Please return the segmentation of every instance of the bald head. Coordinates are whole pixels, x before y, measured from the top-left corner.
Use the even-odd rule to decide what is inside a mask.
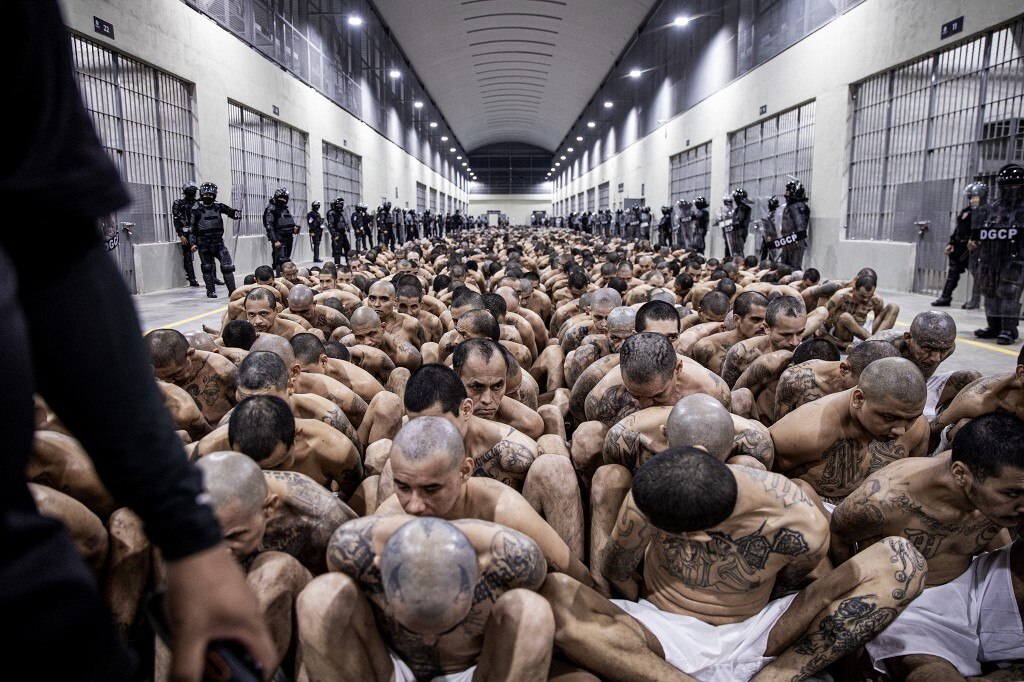
[[[156,368],[170,367],[184,363],[190,346],[185,336],[176,330],[170,329],[158,329],[147,334],[144,339],[150,354],[152,364]]]
[[[390,282],[386,280],[379,280],[369,287],[368,293],[377,296],[386,296],[389,298],[394,299],[396,294],[394,285]]]
[[[949,314],[941,311],[930,310],[918,314],[913,320],[910,329],[910,335],[916,344],[935,349],[942,349],[949,348],[955,341],[957,331],[955,322]]]
[[[392,606],[396,620],[409,630],[421,634],[442,633],[457,625],[468,613],[472,605],[474,588],[478,575],[477,553],[469,540],[454,524],[434,517],[422,517],[410,521],[399,528],[387,542],[380,556],[380,568],[385,600]]]
[[[296,364],[295,354],[289,341],[277,335],[271,334],[262,334],[253,342],[249,352],[265,351],[277,354],[284,362],[287,367],[291,367]]]
[[[308,310],[314,303],[314,293],[311,288],[305,285],[300,284],[293,287],[288,294],[288,305],[290,310],[296,312]]]
[[[921,372],[916,365],[906,359],[893,357],[880,359],[868,365],[861,374],[857,386],[867,400],[874,402],[890,399],[907,406],[924,405],[927,395],[926,382]]]
[[[669,415],[666,425],[666,433],[669,447],[700,447],[720,461],[726,461],[733,447],[734,431],[732,417],[726,408],[717,400],[706,394],[697,393],[686,396],[676,403]]]
[[[212,453],[200,459],[196,464],[203,474],[204,488],[214,508],[219,510],[236,500],[243,512],[249,514],[257,514],[262,508],[268,495],[268,488],[260,466],[248,456],[233,451],[222,451]]]
[[[199,350],[210,352],[217,352],[217,347],[212,336],[208,333],[204,331],[190,332],[187,336],[190,347]]]
[[[900,357],[900,353],[893,344],[878,340],[866,340],[852,347],[846,360],[850,367],[851,373],[854,378],[859,378],[867,366],[878,360],[885,358]]]
[[[519,308],[519,296],[515,289],[509,286],[501,286],[494,292],[501,296],[505,300],[507,311],[515,313]]]
[[[636,313],[637,312],[634,308],[625,306],[620,306],[613,309],[608,316],[608,326],[609,330],[624,331],[632,331],[635,325]]]
[[[442,457],[447,459],[452,469],[459,468],[466,458],[466,454],[463,439],[457,428],[445,418],[428,416],[410,420],[396,435],[392,443],[391,458],[399,457],[412,462],[417,462],[436,457]]]
[[[622,305],[622,299],[620,294],[614,289],[606,287],[593,292],[590,306],[594,309],[599,309],[609,311],[614,308]]]
[[[371,308],[366,306],[362,306],[355,311],[351,316],[350,321],[353,326],[366,327],[380,327],[381,323],[378,314]]]

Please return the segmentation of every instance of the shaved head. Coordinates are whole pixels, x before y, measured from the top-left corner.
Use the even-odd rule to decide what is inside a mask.
[[[275,334],[262,334],[253,342],[249,352],[264,351],[275,353],[282,359],[287,367],[292,367],[296,362],[296,360],[293,349],[289,341]]]
[[[955,342],[957,329],[955,321],[947,312],[931,310],[920,313],[914,318],[910,327],[910,335],[917,344],[932,348],[947,348]]]
[[[622,305],[622,299],[620,294],[616,290],[605,287],[593,292],[590,304],[591,308],[608,310]]]
[[[873,401],[884,401],[887,397],[905,405],[924,405],[927,395],[926,381],[916,365],[905,358],[881,358],[867,366],[861,374],[858,383],[858,387],[867,399]]]
[[[366,306],[362,306],[355,311],[351,316],[350,321],[353,326],[364,326],[369,325],[373,327],[380,327],[381,323],[377,313],[371,308]]]
[[[474,589],[478,576],[477,554],[470,540],[452,523],[433,517],[424,517],[412,520],[402,526],[391,536],[380,555],[380,568],[385,600],[392,606],[396,620],[411,631],[423,634],[445,632],[463,620],[472,606]]]
[[[625,306],[620,306],[613,309],[608,316],[608,325],[609,329],[614,328],[618,330],[633,330],[635,325],[636,313],[637,312],[634,308]]]
[[[291,310],[304,311],[311,307],[314,302],[314,293],[311,288],[305,285],[299,284],[291,289],[288,295],[288,305]]]
[[[204,488],[214,508],[219,509],[233,501],[237,501],[245,513],[256,514],[262,509],[268,495],[268,490],[265,478],[259,465],[249,457],[238,452],[223,451],[212,453],[198,460],[197,465],[203,474]]]
[[[386,280],[379,280],[369,287],[368,293],[376,295],[384,295],[390,298],[395,298],[396,291],[394,285],[390,282]]]
[[[212,336],[208,333],[204,331],[190,332],[187,336],[190,347],[199,350],[211,352],[217,352],[217,347]]]
[[[517,312],[519,308],[519,296],[515,289],[509,286],[501,286],[494,292],[501,296],[505,300],[508,313],[509,312]]]
[[[670,448],[681,447],[701,447],[709,454],[720,461],[726,461],[733,447],[734,431],[732,417],[726,408],[717,400],[706,394],[697,393],[686,396],[676,403],[669,415],[666,425],[666,434]]]
[[[900,353],[894,345],[885,341],[873,340],[866,340],[851,348],[847,360],[853,377],[860,377],[866,367],[876,361],[885,358],[900,357]]]
[[[456,427],[445,418],[428,416],[410,420],[396,435],[392,444],[391,457],[397,455],[411,461],[418,461],[437,456],[442,456],[449,460],[452,469],[458,468],[467,457],[462,436]]]
[[[184,363],[190,346],[185,336],[176,330],[170,329],[158,329],[151,332],[144,337],[154,367],[161,368]]]

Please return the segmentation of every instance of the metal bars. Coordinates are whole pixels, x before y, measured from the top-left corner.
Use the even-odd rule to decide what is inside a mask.
[[[1024,62],[1020,48],[1024,42],[1024,21],[1019,21],[966,42],[852,85],[853,113],[846,228],[848,238],[905,241],[917,241],[917,230],[905,220],[905,211],[898,210],[900,188],[930,181],[951,181],[959,188],[976,178],[991,183],[1002,164],[1024,161]],[[933,225],[931,229],[950,230],[952,215],[963,199],[955,191],[945,200],[946,225]]]
[[[361,157],[327,142],[322,143],[324,187],[326,193],[325,204],[332,202],[337,196],[344,197],[347,214],[355,210],[355,205],[362,200],[362,188]]]
[[[684,151],[670,157],[670,183],[669,192],[670,204],[674,205],[678,201],[684,199],[692,202],[693,198],[697,196],[708,196],[710,192],[711,154],[711,142],[707,142]]]
[[[597,210],[605,210],[610,208],[609,202],[610,198],[610,182],[606,182],[598,185],[598,203]]]
[[[175,238],[171,215],[171,204],[180,194],[180,187],[186,180],[196,180],[192,85],[79,36],[72,36],[72,51],[76,79],[84,101],[98,132],[102,144],[117,166],[124,182],[150,187],[153,212],[135,225],[133,239],[135,243],[169,241]]]
[[[748,194],[748,201],[754,205],[754,220],[767,212],[767,200],[771,195],[782,196],[786,183],[793,179],[801,180],[810,196],[811,163],[814,129],[814,102],[810,102],[735,132],[729,135],[730,157],[729,189],[744,188]],[[716,201],[709,198],[709,203],[716,205]]]
[[[234,102],[229,102],[229,140],[233,191],[231,201],[235,207],[244,211],[236,233],[242,235],[263,235],[262,219],[264,210],[276,189],[283,186],[291,193],[289,209],[299,220],[307,213],[307,135],[292,127]]]
[[[422,213],[426,208],[426,185],[418,182],[416,184],[416,200],[415,209],[418,213]]]

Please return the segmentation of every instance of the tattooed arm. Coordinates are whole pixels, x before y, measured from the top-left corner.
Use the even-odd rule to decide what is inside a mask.
[[[605,464],[618,464],[631,471],[648,458],[643,454],[647,452],[649,456],[654,454],[649,439],[634,428],[629,417],[610,427],[607,435],[603,450],[603,459]]]
[[[853,555],[854,545],[859,543],[862,547],[871,544],[886,534],[887,520],[892,523],[894,511],[886,499],[890,491],[891,481],[885,471],[880,471],[865,480],[858,488],[839,504],[833,512],[830,525],[833,537],[832,548],[833,561],[838,565]]]
[[[599,557],[601,573],[620,594],[634,602],[639,596],[639,584],[634,574],[655,532],[644,515],[637,508],[630,491],[623,502],[603,557]]]
[[[385,334],[384,337],[385,342],[392,351],[391,357],[396,367],[403,367],[412,371],[418,368],[422,363],[422,356],[415,346],[407,341],[399,337]],[[417,325],[417,327],[422,334],[422,328]]]
[[[381,594],[383,589],[379,567],[375,565],[375,560],[382,549],[388,537],[398,528],[413,517],[403,515],[375,516],[359,518],[349,521],[339,527],[332,536],[327,549],[327,562],[331,571],[345,573],[358,583],[363,590],[370,594]]]
[[[312,450],[322,471],[326,477],[335,483],[341,496],[346,499],[353,493],[363,479],[363,469],[361,455],[352,442],[332,428],[321,422],[309,420],[308,424],[303,425],[303,429],[315,436],[315,440],[312,444]]]
[[[747,420],[749,425],[734,436],[733,449],[730,454],[730,458],[745,456],[753,458],[762,464],[767,471],[771,471],[774,461],[774,445],[767,427],[753,420]]]
[[[749,351],[744,341],[734,345],[727,353],[723,362],[722,367],[721,377],[726,383],[731,388],[735,386],[737,381],[750,364],[752,359],[756,357],[755,353]]]
[[[771,353],[764,354],[756,358],[738,378],[733,386],[733,390],[747,388],[756,397],[778,378],[782,371],[787,367],[792,355],[791,351],[776,351]]]
[[[705,367],[708,367],[711,360],[714,356],[716,349],[714,344],[707,338],[698,341],[693,347],[691,354],[693,359]]]
[[[776,420],[780,419],[790,412],[803,404],[822,398],[822,393],[818,387],[816,375],[812,368],[803,363],[789,367],[781,375],[776,392],[775,411]]]
[[[599,356],[599,350],[596,345],[589,343],[584,343],[577,348],[572,361],[568,366],[565,376],[567,383],[571,389],[583,373]]]
[[[527,472],[537,455],[536,445],[532,449],[523,444],[509,440],[502,440],[485,453],[476,458],[476,467],[473,475],[495,479],[521,492]]]
[[[597,396],[593,390],[586,400],[586,415],[588,420],[603,422],[605,426],[610,427],[624,417],[638,411],[640,405],[622,384],[611,385],[601,394]]]

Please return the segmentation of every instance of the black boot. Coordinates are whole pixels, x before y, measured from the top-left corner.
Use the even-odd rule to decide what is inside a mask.
[[[235,279],[233,273],[222,273],[225,280],[229,296],[233,293],[236,288]]]
[[[930,304],[933,307],[948,307],[951,302],[953,292],[957,285],[960,278],[960,273],[951,267],[948,271],[942,292],[938,298]]]
[[[1002,328],[995,342],[1000,345],[1009,345],[1015,342],[1018,337],[1018,332],[1017,327],[1018,321],[1015,315],[1014,317],[1002,317]]]
[[[985,315],[988,326],[983,329],[977,329],[974,333],[977,338],[994,338],[998,337],[1002,330],[1002,318]]]

